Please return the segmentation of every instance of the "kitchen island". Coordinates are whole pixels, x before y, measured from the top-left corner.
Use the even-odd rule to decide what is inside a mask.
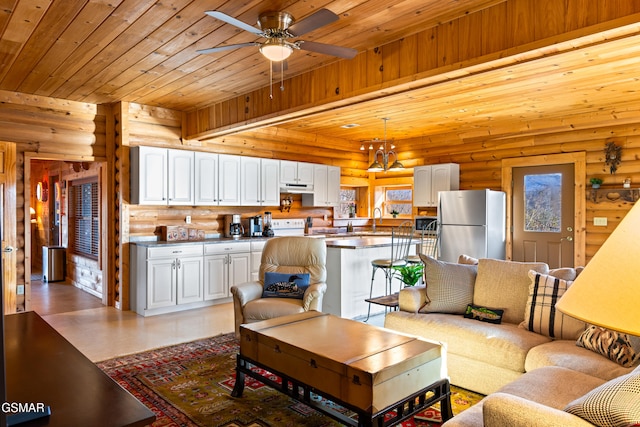
[[[365,318],[370,304],[364,301],[370,296],[370,290],[372,269],[371,260],[382,258],[389,258],[391,254],[391,236],[364,235],[360,236],[349,235],[344,237],[326,238],[327,252],[327,289],[323,301],[323,312],[333,314],[344,318],[359,319]],[[373,292],[373,297],[385,295],[386,286],[384,271],[378,271],[375,278]],[[371,315],[384,312],[384,306],[371,304]],[[401,282],[397,279],[393,279],[393,291],[398,292]],[[410,254],[415,254],[415,245],[410,245]]]

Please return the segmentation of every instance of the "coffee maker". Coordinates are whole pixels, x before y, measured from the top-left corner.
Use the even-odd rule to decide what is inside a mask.
[[[241,216],[238,214],[231,215],[227,215],[226,218],[225,237],[230,237],[234,239],[240,239],[244,233],[244,228],[241,222]]]
[[[249,237],[255,237],[262,236],[263,226],[262,216],[254,216],[247,218],[243,221],[245,231],[245,235]]]

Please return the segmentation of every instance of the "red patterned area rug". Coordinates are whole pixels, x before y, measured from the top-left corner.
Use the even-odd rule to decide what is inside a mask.
[[[244,393],[241,398],[232,398],[230,393],[235,383],[235,358],[239,349],[238,342],[232,333],[210,338],[99,362],[99,367],[153,411],[157,418],[154,427],[184,426],[215,427],[340,426],[338,422],[318,412],[251,378],[246,378]],[[439,403],[402,423],[402,427],[432,427],[440,425]],[[454,415],[476,403],[482,396],[472,392],[452,387],[452,403]]]

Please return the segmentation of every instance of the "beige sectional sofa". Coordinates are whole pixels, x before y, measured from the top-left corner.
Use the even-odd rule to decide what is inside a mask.
[[[603,384],[631,373],[638,364],[627,361],[627,368],[595,351],[575,345],[578,338],[585,339],[583,333],[588,325],[554,311],[550,298],[562,293],[561,287],[570,285],[581,269],[569,268],[550,270],[544,263],[521,263],[481,258],[475,266],[472,259],[460,257],[468,263],[450,264],[425,257],[425,285],[401,289],[399,297],[399,310],[386,314],[384,327],[445,343],[448,370],[452,384],[487,395],[483,401],[449,421],[446,426],[491,425],[533,425],[523,414],[534,416],[536,425],[591,425],[580,417],[561,411],[568,403]],[[495,316],[501,314],[500,323],[489,323]],[[636,372],[640,383],[640,368]]]

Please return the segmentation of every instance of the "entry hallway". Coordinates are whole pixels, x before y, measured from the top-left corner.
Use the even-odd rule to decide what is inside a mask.
[[[102,305],[99,299],[65,282],[42,283],[38,280],[32,280],[31,295],[31,309],[39,314],[62,335],[91,360],[95,362],[165,346],[186,342],[234,331],[233,308],[232,302],[206,308],[149,317],[138,316],[134,311],[122,311]],[[372,316],[368,323],[381,326],[384,320],[384,315]]]

